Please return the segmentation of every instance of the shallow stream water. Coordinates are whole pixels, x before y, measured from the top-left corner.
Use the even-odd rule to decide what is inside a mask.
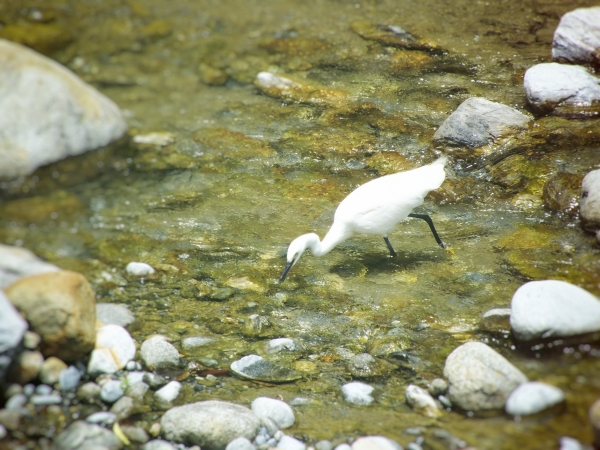
[[[408,427],[425,426],[426,445],[435,450],[457,446],[435,430],[444,429],[476,449],[555,448],[561,435],[592,442],[586,410],[600,394],[600,349],[595,341],[540,354],[518,345],[509,333],[486,334],[479,326],[482,314],[492,308],[509,307],[513,292],[527,280],[565,279],[600,295],[600,252],[593,236],[581,231],[577,217],[547,210],[542,203],[542,186],[558,170],[584,175],[600,165],[600,146],[584,136],[599,128],[599,122],[562,119],[561,126],[578,130],[573,141],[543,144],[526,154],[507,157],[507,173],[453,164],[440,191],[430,194],[420,211],[429,213],[448,249],[438,248],[425,222],[408,218],[389,236],[399,256],[391,259],[381,237],[354,237],[320,259],[307,253],[279,286],[288,242],[306,232],[326,233],[338,203],[357,186],[378,176],[428,163],[437,158],[431,142],[436,128],[466,98],[477,96],[528,111],[521,78],[529,66],[550,60],[552,35],[562,14],[590,1],[278,1],[27,1],[27,6],[9,0],[0,11],[5,21],[26,26],[27,7],[47,12],[62,39],[48,53],[115,101],[126,113],[131,135],[108,147],[43,168],[32,176],[0,184],[0,242],[25,247],[58,266],[84,273],[95,288],[98,301],[126,304],[138,319],[130,330],[139,343],[156,332],[168,336],[176,346],[187,336],[215,337],[216,342],[189,353],[178,347],[187,360],[214,359],[222,369],[245,354],[258,353],[306,374],[300,382],[271,386],[225,377],[225,387],[195,393],[191,376],[184,402],[216,398],[248,405],[257,396],[307,397],[313,402],[296,408],[297,424],[287,432],[309,442],[327,438],[339,443],[362,434],[381,434],[405,445],[414,438],[404,432]],[[445,358],[457,346],[472,339],[489,343],[533,380],[545,381],[564,390],[568,400],[562,410],[518,421],[501,414],[477,418],[466,412],[447,411],[437,420],[414,413],[405,403],[404,390],[409,383],[423,385],[442,374]],[[364,352],[377,357],[381,370],[366,379],[374,388],[375,405],[362,408],[344,403],[339,386],[353,379],[346,356]],[[258,72],[268,70],[338,94],[310,99],[281,99],[264,95],[252,84]],[[360,35],[373,24],[399,26],[430,44],[433,50],[400,50]],[[302,349],[285,356],[265,355],[264,343],[275,337],[292,337]],[[149,132],[171,132],[174,141],[164,146],[135,144],[130,136]],[[129,261],[144,261],[159,270],[148,279],[128,278],[124,269]],[[134,419],[151,423],[161,414],[153,411]],[[258,326],[249,316],[259,314]]]

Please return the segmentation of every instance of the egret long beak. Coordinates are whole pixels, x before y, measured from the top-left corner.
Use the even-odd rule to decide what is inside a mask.
[[[288,273],[294,264],[294,261],[287,263],[281,276],[279,280],[279,284],[283,283],[284,279],[285,280]]]

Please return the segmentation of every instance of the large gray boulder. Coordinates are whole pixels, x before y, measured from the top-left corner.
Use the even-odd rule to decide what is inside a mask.
[[[581,222],[583,228],[588,231],[596,233],[600,230],[600,169],[589,172],[583,179],[581,189],[581,196],[579,201]]]
[[[512,297],[510,322],[514,336],[521,341],[531,341],[545,338],[574,336],[600,330],[600,301],[588,291],[567,282],[556,280],[531,281],[521,286]]]
[[[600,101],[600,80],[583,67],[556,63],[542,63],[534,66],[527,70],[524,76],[524,88],[528,101],[533,108],[542,113],[553,113],[559,115],[585,115],[593,111],[596,102]]]
[[[600,7],[596,6],[587,8],[579,8],[567,13],[562,17],[558,26],[554,33],[552,53],[553,58],[559,60],[563,59],[572,63],[585,63],[597,65],[600,61],[600,54],[597,49],[600,49]]]
[[[468,411],[499,410],[503,408],[508,397],[515,388],[528,381],[527,377],[504,357],[482,342],[468,342],[455,349],[447,358],[444,369],[444,376],[449,383],[448,396],[453,405]]]
[[[441,125],[434,135],[434,140],[439,143],[454,146],[474,148],[481,147],[491,143],[504,136],[526,128],[532,118],[508,106],[490,101],[482,98],[472,97],[463,102]]]
[[[249,409],[236,404],[219,401],[204,401],[175,407],[167,411],[161,419],[161,424],[163,435],[167,440],[183,443],[188,446],[197,445],[206,450],[223,450],[229,442],[239,437],[244,437],[252,441],[258,433],[262,422],[259,417]]]
[[[112,101],[84,82],[69,70],[52,60],[16,43],[0,39],[0,161],[0,178],[11,178],[31,173],[40,166],[101,147],[120,137],[126,132],[127,126],[117,105]]]

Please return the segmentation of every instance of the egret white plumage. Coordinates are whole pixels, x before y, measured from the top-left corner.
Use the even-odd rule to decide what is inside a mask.
[[[316,233],[303,234],[290,243],[287,254],[287,264],[280,278],[280,284],[284,281],[289,271],[297,262],[307,248],[317,257],[327,254],[337,245],[356,234],[373,234],[382,236],[392,256],[396,254],[387,236],[399,222],[408,217],[419,218],[427,222],[438,244],[445,248],[429,216],[425,214],[412,214],[412,210],[423,203],[425,196],[432,190],[439,188],[445,179],[444,168],[447,162],[447,157],[441,157],[431,164],[407,171],[384,176],[370,181],[358,187],[342,201],[335,212],[333,224],[322,242]]]

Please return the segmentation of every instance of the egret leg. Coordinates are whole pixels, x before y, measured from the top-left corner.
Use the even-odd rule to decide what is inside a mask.
[[[409,217],[418,218],[426,221],[430,228],[435,238],[437,243],[443,248],[445,248],[445,247],[436,230],[432,221],[432,220],[429,215],[425,214],[419,214],[411,213],[407,216]]]
[[[390,252],[390,254],[392,257],[396,257],[397,255],[392,246],[387,236],[384,236],[384,240]]]

